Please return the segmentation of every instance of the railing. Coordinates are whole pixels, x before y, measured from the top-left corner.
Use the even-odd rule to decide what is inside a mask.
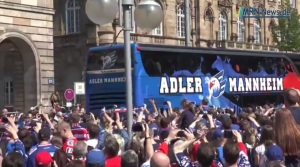
[[[99,110],[105,106],[112,106],[116,104],[116,105],[125,104],[126,102],[126,96],[125,98],[126,92],[122,91],[119,92],[102,93],[98,93],[90,94],[89,97],[89,109],[92,110]]]
[[[141,34],[131,34],[131,40],[132,42],[136,42],[148,44],[154,44],[171,45],[185,45],[185,43],[184,38],[178,38],[162,36],[151,35]]]
[[[267,51],[278,52],[278,49],[273,46],[260,44],[250,43],[239,42],[233,41],[216,41],[215,43],[215,47],[218,48],[231,49],[248,50],[254,50]]]
[[[269,51],[278,52],[278,49],[273,46],[260,44],[231,41],[214,41],[212,40],[209,42],[214,43],[209,47],[216,48],[232,49],[247,50],[252,50]],[[178,38],[162,36],[147,35],[137,34],[131,34],[131,41],[133,42],[137,42],[149,44],[158,44],[173,45],[177,45],[184,46],[185,44],[185,39],[183,38]],[[203,40],[206,41],[208,40]]]
[[[278,49],[273,46],[261,44],[250,43],[234,41],[226,40],[222,41],[210,40],[206,40],[202,39],[202,41],[207,41],[208,44],[209,42],[209,47],[214,48],[234,49],[245,50],[252,50],[269,51],[278,52]],[[185,39],[183,38],[179,38],[164,36],[159,36],[143,34],[136,34],[132,33],[130,38],[132,42],[136,42],[148,44],[152,44],[171,45],[175,45],[184,46],[185,44]],[[54,38],[55,42],[55,46],[75,46],[79,44],[80,38],[80,34],[70,34],[68,35],[55,36]],[[88,44],[97,42],[97,38],[93,38],[95,39],[90,39],[85,41],[87,45]],[[207,46],[202,46],[205,47]]]
[[[79,44],[80,36],[80,34],[67,34],[69,35],[64,35],[54,36],[54,45],[57,46],[75,46]]]

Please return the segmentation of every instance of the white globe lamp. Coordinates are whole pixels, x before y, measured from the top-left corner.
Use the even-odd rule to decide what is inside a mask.
[[[156,2],[153,0],[144,0],[136,6],[134,14],[135,22],[137,26],[148,31],[152,30],[158,27],[161,23],[163,19],[163,11],[161,5]]]
[[[118,0],[87,0],[85,8],[88,18],[93,22],[99,25],[104,25],[112,22],[116,16],[118,12]]]

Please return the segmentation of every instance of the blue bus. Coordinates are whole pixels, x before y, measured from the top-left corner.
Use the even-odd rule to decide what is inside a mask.
[[[133,43],[131,46],[132,58],[133,100],[136,107],[146,104],[150,106],[149,100],[154,99],[158,107],[164,107],[166,101],[171,101],[173,106],[180,108],[180,100],[187,99],[194,103],[199,104],[203,98],[207,98],[210,104],[216,107],[240,109],[242,107],[253,105],[261,105],[266,102],[271,103],[279,103],[281,99],[280,93],[284,88],[300,86],[299,76],[300,58],[298,54],[292,54],[269,52],[261,52],[191,47],[158,45],[154,45]],[[89,49],[86,71],[86,105],[87,111],[95,112],[104,107],[111,107],[115,104],[120,106],[126,104],[126,84],[125,69],[124,44],[111,45],[94,47]]]

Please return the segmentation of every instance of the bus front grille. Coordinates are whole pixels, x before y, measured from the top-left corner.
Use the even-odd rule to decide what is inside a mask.
[[[110,108],[114,106],[112,105],[119,105],[117,106],[124,105],[126,102],[126,92],[112,92],[108,93],[100,93],[90,94],[89,97],[89,106],[90,110],[96,110],[104,108],[102,107],[106,107]]]

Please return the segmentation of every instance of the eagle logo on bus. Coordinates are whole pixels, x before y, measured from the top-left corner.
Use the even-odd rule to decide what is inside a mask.
[[[117,58],[116,51],[114,51],[109,53],[105,56],[103,56],[101,57],[102,65],[102,70],[107,69],[108,69],[112,68],[115,64],[117,60]]]
[[[208,88],[210,97],[218,98],[219,97],[225,92],[226,80],[224,78],[224,72],[223,70],[221,71],[215,75],[210,78],[208,82]]]

